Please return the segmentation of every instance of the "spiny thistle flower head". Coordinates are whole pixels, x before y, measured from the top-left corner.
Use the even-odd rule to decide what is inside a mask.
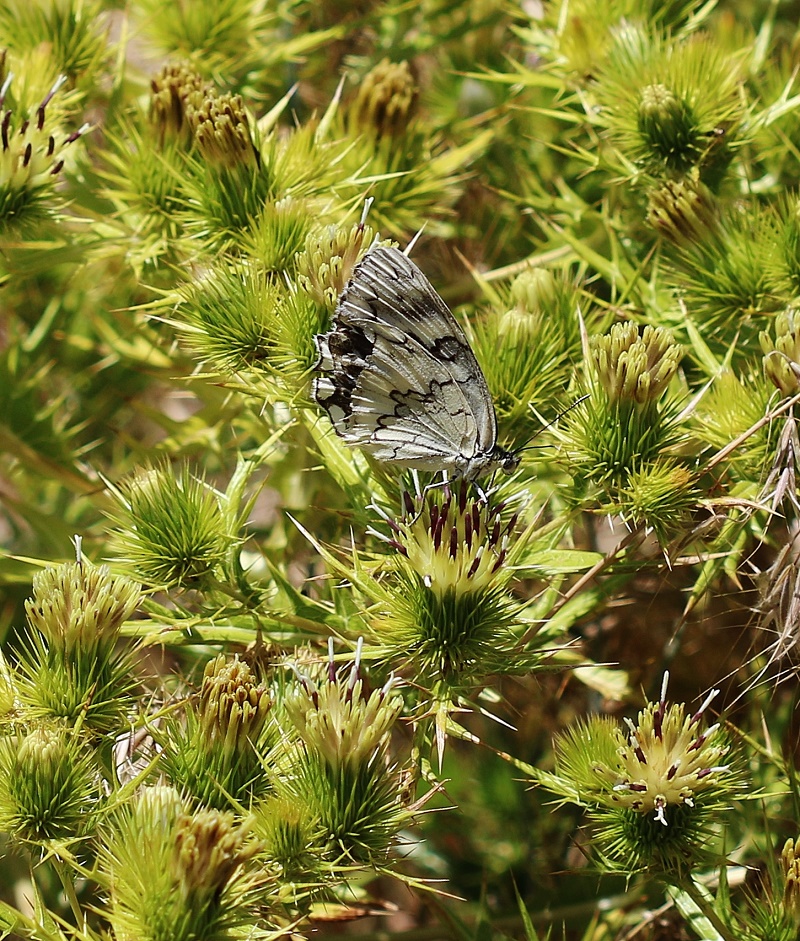
[[[375,638],[396,651],[417,682],[458,684],[461,676],[478,672],[484,675],[508,668],[512,626],[516,623],[516,606],[506,587],[511,576],[511,563],[517,544],[515,537],[517,513],[504,517],[508,503],[489,508],[484,499],[468,498],[467,486],[462,480],[457,497],[446,486],[439,501],[436,496],[403,496],[406,515],[397,523],[375,507],[393,532],[389,537],[371,530],[397,552],[392,561],[397,578],[384,586],[387,613],[374,621]]]
[[[610,402],[624,400],[641,405],[658,399],[676,373],[683,354],[682,348],[674,343],[668,331],[663,328],[646,325],[640,337],[637,325],[631,322],[614,324],[608,334],[589,338],[595,376]]]
[[[206,87],[204,97],[193,96],[186,106],[186,118],[193,131],[195,143],[203,157],[211,164],[218,167],[229,168],[240,166],[258,167],[260,157],[252,137],[249,120],[240,95],[218,94]]]
[[[717,219],[716,208],[710,191],[699,180],[699,173],[695,169],[678,179],[670,179],[662,182],[648,193],[648,221],[660,234],[679,247],[683,247],[700,242],[714,229]]]
[[[120,719],[130,707],[136,676],[132,668],[131,651],[117,644],[122,626],[134,613],[142,597],[140,586],[121,576],[112,576],[106,566],[95,567],[84,560],[45,569],[34,575],[33,598],[25,603],[31,629],[21,651],[17,683],[18,696],[27,714],[45,718],[59,718],[105,735],[118,728]]]
[[[650,181],[683,175],[695,168],[699,180],[713,187],[717,185],[732,156],[738,127],[743,115],[743,105],[739,94],[740,64],[703,36],[697,35],[684,39],[633,26],[627,21],[616,30],[615,42],[598,77],[597,93],[601,106],[600,119],[620,153],[622,165],[635,167],[635,174],[643,172]]]
[[[256,681],[247,664],[236,658],[229,661],[222,654],[206,665],[199,695],[188,700],[183,716],[170,715],[155,736],[161,746],[161,763],[171,781],[206,805],[222,809],[230,808],[231,802],[244,806],[267,788],[266,771],[261,759],[267,722],[272,703],[270,692]]]
[[[162,143],[167,138],[182,140],[188,143],[191,138],[191,129],[187,116],[187,108],[195,109],[202,108],[204,98],[208,91],[208,85],[189,62],[166,64],[151,81],[150,119],[157,129]]]
[[[233,813],[213,810],[200,810],[193,814],[180,814],[176,820],[173,862],[173,875],[185,898],[198,900],[203,904],[215,899],[230,881],[236,872],[258,852],[258,846],[250,837],[250,829],[247,821],[237,824]]]
[[[299,284],[315,303],[329,312],[333,311],[365,247],[369,248],[374,240],[374,231],[365,221],[372,200],[368,198],[360,221],[348,229],[342,226],[333,225],[311,232],[307,237],[304,251],[297,254],[295,260]]]
[[[385,58],[365,76],[350,107],[349,115],[352,126],[356,131],[369,133],[378,138],[396,137],[406,131],[415,114],[418,96],[418,88],[407,62],[392,63]]]
[[[795,395],[800,387],[800,310],[788,308],[774,316],[774,340],[768,331],[762,331],[759,336],[759,341],[764,354],[763,365],[765,375],[785,397]]]
[[[98,801],[97,773],[90,756],[68,729],[54,727],[35,728],[18,738],[4,737],[0,742],[0,827],[18,840],[44,845],[57,841],[68,841],[83,835],[89,826]]]
[[[376,752],[381,752],[387,743],[388,734],[402,710],[402,698],[393,691],[399,682],[391,677],[383,687],[367,694],[360,672],[360,654],[363,643],[360,639],[354,660],[348,669],[336,668],[331,641],[327,677],[317,681],[299,674],[299,681],[284,701],[283,705],[298,734],[306,747],[322,757],[331,768],[372,764]]]
[[[650,704],[640,712],[636,723],[626,718],[629,733],[627,742],[619,729],[616,736],[619,742],[616,762],[612,765],[598,764],[595,769],[598,776],[610,789],[606,793],[607,798],[623,807],[642,813],[652,813],[654,819],[664,826],[668,826],[668,808],[678,806],[694,807],[695,798],[706,792],[716,793],[726,790],[723,780],[731,765],[721,763],[730,750],[728,739],[717,722],[703,731],[701,721],[705,710],[719,691],[713,690],[694,714],[687,717],[684,704],[666,705],[668,674],[664,676],[660,701]]]
[[[31,626],[42,634],[50,648],[56,648],[75,655],[100,649],[110,652],[117,640],[123,623],[133,615],[142,597],[141,589],[136,583],[122,576],[112,576],[107,566],[94,567],[87,562],[82,561],[45,568],[33,576],[33,598],[26,601],[25,608]]]
[[[692,512],[696,507],[700,498],[700,491],[696,483],[696,477],[691,470],[669,458],[662,457],[644,466],[632,469],[626,482],[621,482],[618,493],[620,515],[625,521],[634,525],[642,524],[646,529],[654,532],[660,544],[664,545],[675,532],[685,526]]]
[[[13,109],[4,107],[14,74],[8,73],[0,89],[0,228],[36,221],[47,211],[48,204],[55,194],[57,178],[61,172],[70,153],[70,146],[90,128],[86,123],[76,131],[66,134],[50,117],[52,109],[48,107],[67,79],[62,75],[36,108],[26,115],[17,115]]]
[[[318,827],[318,822],[304,802],[298,801],[296,797],[282,794],[273,794],[253,807],[253,832],[262,844],[265,857],[271,863],[279,866],[285,878],[295,880],[304,875],[306,879],[319,866],[319,853],[315,843]]]
[[[253,891],[259,879],[245,869],[259,848],[252,838],[248,820],[238,822],[232,813],[205,809],[190,813],[185,801],[173,787],[158,786],[143,789],[110,818],[102,857],[110,892],[108,915],[115,937],[126,940],[161,937],[184,941],[194,938],[227,938],[231,932],[253,923]]]
[[[203,481],[194,477],[185,466],[177,477],[167,466],[143,472],[128,482],[115,514],[119,525],[114,538],[118,562],[128,567],[146,583],[164,587],[171,586],[194,587],[213,576],[225,562],[233,538],[226,533],[226,527],[217,493]]]
[[[223,654],[206,664],[199,698],[198,707],[201,729],[209,747],[219,747],[231,756],[255,747],[263,732],[271,705],[271,696],[267,689],[256,682],[248,665],[236,657],[228,662]]]
[[[707,851],[715,819],[739,792],[742,784],[741,772],[729,760],[730,742],[719,722],[703,729],[703,713],[719,691],[712,691],[697,711],[687,716],[684,704],[667,705],[666,698],[668,675],[664,677],[659,701],[649,703],[639,714],[636,722],[626,719],[628,736],[613,721],[598,717],[565,732],[555,743],[556,772],[546,784],[566,799],[586,806],[595,824],[600,856],[612,868],[633,871],[644,868],[659,871],[672,879],[699,863]]]

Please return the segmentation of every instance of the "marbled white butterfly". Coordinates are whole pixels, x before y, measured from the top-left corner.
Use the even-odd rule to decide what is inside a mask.
[[[338,302],[329,334],[315,336],[319,358],[313,392],[316,400],[328,413],[336,431],[348,445],[359,447],[380,461],[418,470],[445,472],[449,477],[473,480],[498,468],[512,474],[521,458],[497,445],[496,415],[486,380],[460,326],[421,270],[401,250],[375,245],[356,266]]]

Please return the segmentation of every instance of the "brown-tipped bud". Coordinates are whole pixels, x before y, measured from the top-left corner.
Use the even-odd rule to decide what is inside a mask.
[[[189,63],[176,63],[165,66],[151,81],[151,92],[150,119],[157,129],[161,143],[168,137],[180,139],[184,138],[187,143],[191,138],[191,129],[187,121],[187,107],[199,108],[208,89],[205,82]]]
[[[186,113],[189,123],[193,129],[195,143],[205,159],[210,163],[229,168],[244,165],[258,166],[259,160],[258,152],[252,140],[248,118],[240,95],[217,95],[207,89],[203,99],[195,105],[187,106]]]
[[[717,218],[713,197],[706,187],[690,176],[683,179],[667,181],[650,193],[648,204],[648,221],[660,234],[678,246],[692,245],[702,242],[715,229]]]
[[[418,89],[407,62],[392,63],[386,58],[367,74],[361,84],[351,108],[351,119],[357,131],[374,133],[377,137],[393,137],[403,133],[415,115],[418,96]]]

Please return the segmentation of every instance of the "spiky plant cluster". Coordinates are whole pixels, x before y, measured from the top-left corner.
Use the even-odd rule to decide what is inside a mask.
[[[491,900],[486,917],[558,935],[567,914],[599,937],[649,929],[637,899],[659,904],[669,881],[671,935],[751,939],[796,935],[797,784],[792,769],[795,715],[790,682],[798,674],[797,491],[800,249],[796,24],[787,5],[613,0],[607,3],[265,4],[256,0],[114,6],[106,0],[7,0],[0,5],[0,689],[0,839],[15,851],[0,862],[3,929],[24,937],[273,938],[311,932],[314,920],[385,909],[374,876],[392,871],[418,892],[444,877],[449,895]],[[511,477],[442,481],[433,455],[409,471],[349,449],[314,398],[316,366],[347,282],[370,247],[391,242],[410,254],[460,322],[490,391],[462,376],[477,369],[449,320],[410,289],[387,303],[379,283],[342,344],[343,405],[373,430],[396,426],[422,455],[512,449],[520,462]],[[575,868],[573,821],[518,785],[521,772],[590,811],[592,859],[630,880],[623,914],[616,883],[563,876],[546,912],[539,888]],[[609,716],[638,709],[634,688],[652,689],[668,663],[682,702],[719,685],[734,708],[728,732],[658,695],[624,731]],[[740,784],[734,739],[755,779],[754,798],[727,812]],[[464,816],[415,814],[443,790]],[[744,888],[725,876],[730,860],[767,873]],[[442,915],[465,936],[476,932],[469,906]],[[388,338],[403,355],[404,372],[380,371]],[[77,563],[55,565],[79,533],[86,551]],[[423,907],[408,906],[406,929],[416,931]],[[455,901],[423,906],[429,920]]]
[[[665,673],[660,699],[645,706],[635,722],[627,719],[628,736],[610,719],[595,716],[564,734],[555,744],[556,771],[543,782],[565,798],[586,807],[593,821],[597,851],[602,862],[627,872],[647,868],[678,885],[713,851],[714,827],[742,786],[742,776],[730,762],[730,741],[718,722],[703,729],[703,713],[718,691],[713,691],[698,710],[689,716],[683,704],[667,705],[666,690],[668,677]]]

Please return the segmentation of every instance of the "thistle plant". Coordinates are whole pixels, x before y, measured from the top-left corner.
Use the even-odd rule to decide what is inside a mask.
[[[29,625],[28,642],[22,649],[17,685],[23,715],[53,720],[62,719],[99,735],[113,731],[131,705],[136,679],[131,673],[133,662],[130,652],[117,646],[122,626],[135,612],[142,598],[140,587],[125,577],[112,575],[106,566],[95,567],[81,560],[40,571],[33,578],[33,598],[25,604]]]
[[[188,703],[183,721],[169,720],[161,738],[162,764],[167,770],[171,781],[206,805],[223,810],[230,806],[247,805],[258,795],[267,789],[267,779],[261,756],[265,745],[264,732],[271,704],[268,689],[256,683],[247,665],[237,659],[228,662],[221,656],[206,664],[202,683],[196,703]]]
[[[592,819],[599,865],[630,871],[646,868],[679,885],[714,854],[714,825],[720,813],[732,811],[731,801],[741,792],[742,777],[730,755],[730,741],[718,722],[704,728],[703,714],[718,691],[713,691],[694,714],[688,715],[684,704],[667,705],[666,696],[668,678],[665,674],[659,701],[647,703],[635,722],[627,719],[628,737],[610,719],[595,717],[564,734],[555,745],[556,767],[554,776],[545,776],[544,783],[562,797],[586,807]]]
[[[252,903],[263,890],[257,875],[246,870],[258,847],[245,824],[237,824],[232,814],[211,810],[191,811],[175,789],[160,785],[141,790],[136,797],[110,820],[103,860],[103,880],[109,893],[108,918],[117,938],[160,938],[227,937],[253,923]]]
[[[792,764],[800,607],[796,415],[800,392],[797,29],[787,6],[638,0],[549,4],[266,4],[248,0],[179,4],[8,0],[0,5],[0,759],[0,924],[17,937],[285,939],[324,930],[322,919],[365,917],[399,899],[405,931],[595,938],[629,935],[789,941],[797,935],[798,787]],[[354,387],[347,403],[370,429],[396,422],[426,454],[433,432],[455,456],[512,448],[513,474],[442,480],[434,456],[409,471],[405,446],[385,464],[343,442],[314,396],[320,350],[348,283],[371,246],[390,244],[409,254],[463,326],[474,364],[447,318],[414,295],[376,292],[359,315],[337,381]],[[452,365],[458,356],[483,372],[492,403]],[[575,845],[584,846],[597,875],[578,879]],[[419,323],[392,333],[406,300]]]
[[[323,851],[329,863],[342,867],[368,862],[381,867],[387,863],[389,851],[400,829],[411,821],[413,811],[404,795],[406,788],[405,773],[389,759],[389,734],[402,709],[402,698],[393,690],[397,683],[392,677],[379,689],[368,692],[361,672],[359,643],[355,659],[347,671],[336,667],[331,646],[327,674],[315,679],[301,674],[283,701],[283,706],[296,734],[296,746],[276,791],[282,797],[292,796],[308,819],[316,820]],[[279,857],[288,855],[284,845]]]

